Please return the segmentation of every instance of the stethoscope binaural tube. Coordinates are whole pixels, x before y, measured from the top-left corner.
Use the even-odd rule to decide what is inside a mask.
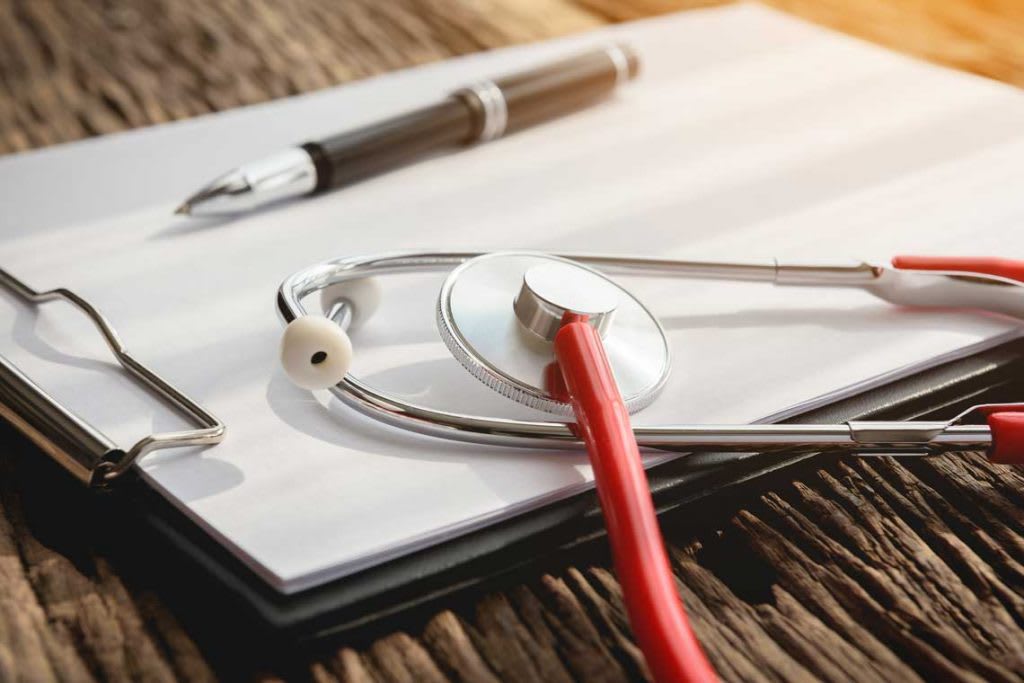
[[[1008,277],[1015,272],[1006,260],[950,259],[911,262],[919,271],[854,263],[789,264],[773,259],[745,262],[685,261],[614,256],[570,255],[571,259],[607,273],[656,277],[739,280],[787,286],[858,287],[892,303],[925,306],[962,306],[1003,313],[1024,321],[1024,285]],[[958,452],[989,451],[993,461],[1019,463],[1024,461],[1024,449],[1007,451],[1007,445],[1023,441],[1013,429],[1013,419],[989,417],[990,409],[978,405],[949,421],[853,422],[842,424],[672,424],[638,427],[634,430],[640,446],[684,452],[791,453],[839,452],[919,456]],[[422,406],[374,387],[349,373],[314,378],[316,387],[325,388],[346,405],[385,424],[432,437],[485,445],[555,449],[579,449],[583,445],[565,422],[511,419],[465,414]],[[288,276],[279,289],[276,308],[288,326],[281,351],[290,350],[291,327],[308,315],[302,299],[317,292],[323,294],[323,311],[332,314],[338,325],[324,328],[328,334],[346,336],[344,328],[350,319],[357,323],[369,316],[379,300],[378,277],[412,272],[449,271],[482,254],[475,252],[398,252],[341,258],[311,266]],[[994,439],[990,424],[968,424],[968,417],[979,413],[996,424],[1003,437]],[[1003,414],[1020,413],[1024,405],[1000,405]],[[292,356],[298,364],[311,364],[312,354]],[[990,273],[972,272],[979,264],[990,268]],[[993,450],[994,441],[1000,444],[998,456]]]

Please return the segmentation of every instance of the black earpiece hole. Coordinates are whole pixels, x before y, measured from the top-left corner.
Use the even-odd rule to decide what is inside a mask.
[[[310,360],[313,365],[317,365],[323,363],[327,358],[326,352],[322,351],[318,351],[313,354]]]

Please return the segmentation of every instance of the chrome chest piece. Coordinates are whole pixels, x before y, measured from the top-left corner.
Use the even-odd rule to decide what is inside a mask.
[[[441,337],[455,358],[476,378],[499,393],[524,405],[560,415],[572,414],[571,405],[553,395],[548,385],[553,356],[549,345],[567,309],[588,315],[589,322],[601,332],[608,356],[628,409],[633,413],[651,404],[668,377],[670,367],[669,344],[657,319],[630,293],[595,269],[567,259],[543,254],[506,252],[477,256],[452,270],[440,290],[436,320]]]

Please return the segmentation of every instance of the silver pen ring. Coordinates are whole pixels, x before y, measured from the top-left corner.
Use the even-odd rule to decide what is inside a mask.
[[[507,103],[501,90],[493,81],[485,80],[466,87],[461,92],[472,95],[480,105],[483,116],[483,123],[477,139],[478,142],[486,142],[502,136],[507,129],[508,115]]]
[[[612,62],[616,73],[615,85],[620,86],[630,80],[630,68],[628,56],[619,44],[613,44],[606,47],[605,51]]]

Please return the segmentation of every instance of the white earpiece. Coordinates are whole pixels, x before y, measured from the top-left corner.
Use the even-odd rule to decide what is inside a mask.
[[[351,318],[349,325],[349,330],[355,330],[369,318],[378,307],[382,297],[381,287],[376,278],[363,278],[344,281],[322,288],[320,295],[322,310],[326,313],[330,311],[333,305],[339,302],[345,302],[350,306]]]
[[[353,351],[350,339],[342,328],[328,319],[317,316],[302,316],[288,324],[282,337],[280,353],[283,367],[290,380],[302,388],[313,390],[329,388],[342,380],[351,366]]]

